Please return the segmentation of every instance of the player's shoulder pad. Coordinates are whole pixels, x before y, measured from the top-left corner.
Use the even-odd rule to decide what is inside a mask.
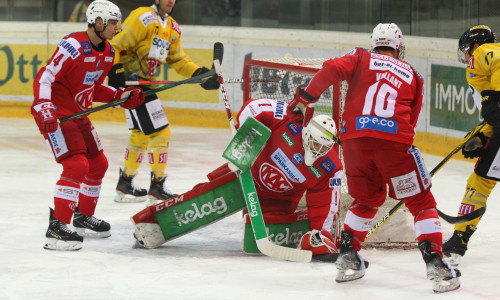
[[[422,82],[424,82],[424,80],[420,73],[411,65],[407,63],[412,69],[415,74],[416,74],[418,79]]]
[[[132,11],[128,18],[137,18],[144,27],[148,27],[148,25],[158,22],[158,18],[157,14],[153,8],[151,7],[140,7],[133,11]]]
[[[82,41],[80,42],[78,38],[78,34],[73,34],[70,36],[68,36],[62,39],[58,45],[58,48],[62,51],[67,53],[72,59],[76,59],[80,54],[80,48],[82,48],[83,55],[84,54],[85,54],[83,46],[84,42],[86,42],[87,43],[91,53],[92,51],[89,41]]]
[[[181,31],[180,26],[171,16],[169,16],[170,22],[171,20],[172,28],[172,29],[176,31],[179,35],[179,36],[181,35]]]

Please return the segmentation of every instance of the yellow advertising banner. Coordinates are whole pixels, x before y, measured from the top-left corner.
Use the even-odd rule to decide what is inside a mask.
[[[6,95],[13,96],[31,96],[33,93],[33,81],[39,71],[46,63],[55,50],[56,45],[11,44],[0,44],[0,94],[4,100]],[[207,91],[196,84],[186,84],[170,89],[164,91],[158,94],[161,100],[168,101],[192,102],[205,103],[219,103],[218,90]],[[195,63],[201,66],[211,67],[213,54],[211,49],[185,49],[185,51]],[[156,72],[157,77],[156,80],[169,81],[176,81],[186,79],[179,75],[171,68],[167,64],[163,64]]]

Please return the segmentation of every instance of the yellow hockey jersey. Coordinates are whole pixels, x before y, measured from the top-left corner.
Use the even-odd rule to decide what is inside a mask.
[[[153,80],[155,71],[162,63],[167,63],[179,74],[186,77],[191,77],[195,70],[199,68],[185,53],[181,45],[181,31],[177,22],[170,16],[164,19],[160,18],[154,5],[150,7],[140,7],[132,11],[122,24],[122,31],[115,36],[111,42],[116,54],[115,63],[119,62],[123,64],[126,78],[137,80]]]
[[[478,109],[481,109],[481,92],[485,90],[491,90],[500,91],[500,44],[496,43],[486,43],[479,46],[473,53],[467,67],[466,74],[466,78],[470,88],[471,94]],[[492,128],[488,123],[482,131],[487,137],[491,136],[493,132]]]

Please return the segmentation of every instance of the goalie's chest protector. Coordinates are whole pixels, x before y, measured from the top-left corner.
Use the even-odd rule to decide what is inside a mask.
[[[271,136],[252,167],[252,173],[257,184],[257,188],[265,195],[276,198],[288,198],[292,199],[300,195],[302,191],[318,184],[323,180],[328,180],[329,174],[334,174],[335,169],[339,166],[328,156],[322,157],[311,167],[306,166],[304,162],[304,153],[301,138],[302,127],[297,125],[288,119],[272,124],[271,128],[272,132]]]

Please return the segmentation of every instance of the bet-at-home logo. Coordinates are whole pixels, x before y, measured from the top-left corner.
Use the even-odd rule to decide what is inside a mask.
[[[223,197],[219,197],[214,200],[213,203],[208,202],[203,204],[199,209],[195,202],[192,204],[193,210],[186,210],[183,214],[179,213],[179,215],[175,209],[174,214],[180,228],[184,224],[188,224],[197,220],[198,219],[202,219],[206,216],[216,213],[220,215],[224,214],[227,210],[227,205]]]

